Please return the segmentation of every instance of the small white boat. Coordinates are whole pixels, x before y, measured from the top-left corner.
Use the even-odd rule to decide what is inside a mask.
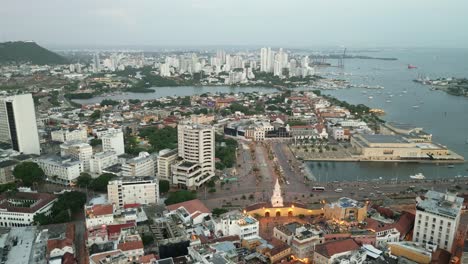
[[[386,100],[386,103],[391,103],[393,101],[389,100]]]
[[[417,108],[419,108],[419,105],[413,105],[412,107],[416,109]]]
[[[373,99],[373,96],[370,96],[367,98],[372,99]]]
[[[343,189],[339,188],[338,188],[334,190],[336,191],[335,192],[339,193],[343,192]]]
[[[425,179],[425,177],[422,173],[418,173],[414,175],[410,175],[410,178],[413,179],[421,180]]]

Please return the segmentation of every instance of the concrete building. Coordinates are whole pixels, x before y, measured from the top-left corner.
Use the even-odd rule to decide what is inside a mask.
[[[392,256],[399,257],[410,260],[415,262],[412,263],[430,264],[432,260],[433,255],[437,249],[438,246],[405,241],[400,242],[393,242],[388,244],[389,252]]]
[[[300,259],[308,259],[312,257],[316,245],[324,243],[325,239],[322,231],[319,230],[309,225],[303,225],[295,222],[284,225],[274,227],[273,232],[273,236],[278,239],[291,246],[292,251],[293,255]]]
[[[337,221],[345,220],[361,222],[367,217],[367,205],[363,203],[357,201],[346,197],[342,197],[335,202],[324,205],[324,214],[325,218],[330,219]]]
[[[14,167],[18,164],[18,161],[12,160],[6,160],[1,162],[0,163],[0,184],[4,184],[14,182],[15,180],[15,176],[14,178],[13,171]]]
[[[33,224],[35,215],[42,213],[49,215],[52,207],[56,200],[55,195],[44,193],[20,192],[12,194],[5,194],[0,195],[0,227],[18,227],[29,226]]]
[[[99,174],[99,175],[103,173],[104,169],[114,165],[118,163],[118,158],[115,152],[113,151],[109,151],[105,152],[102,152],[96,153],[91,157],[90,164],[90,172],[95,174]]]
[[[463,198],[457,197],[455,193],[448,192],[444,194],[436,191],[428,191],[425,195],[425,199],[417,198],[416,213],[413,235],[413,241],[425,244],[426,243],[431,243],[437,245],[441,248],[451,252],[457,230],[459,226],[461,211],[463,204]]]
[[[440,145],[434,143],[416,142],[412,141],[406,137],[398,135],[370,135],[356,134],[351,137],[351,144],[354,150],[361,155],[363,160],[411,160],[434,159],[458,159],[459,155],[452,155],[448,149]]]
[[[170,184],[172,184],[172,166],[177,163],[178,154],[178,150],[176,149],[171,150],[167,149],[160,151],[158,156],[157,159],[157,178],[160,180],[165,180],[169,181]]]
[[[122,166],[123,176],[126,177],[134,177],[151,176],[155,176],[155,160],[154,156],[146,152],[140,152],[138,157],[133,158],[126,161]]]
[[[46,176],[48,177],[47,180],[53,182],[69,186],[78,178],[83,170],[83,165],[81,161],[68,158],[64,159],[59,157],[50,156],[37,159],[35,161],[43,170]]]
[[[120,130],[116,130],[111,133],[107,133],[105,134],[101,137],[102,141],[102,148],[104,152],[109,151],[113,151],[118,155],[124,154],[125,152],[123,132]]]
[[[117,180],[113,180],[109,182],[107,187],[108,193],[108,198],[109,202],[120,208],[123,208],[125,204],[139,204],[143,205],[154,204],[159,204],[159,189],[158,180],[153,177],[136,177],[134,178],[120,178]]]
[[[238,211],[232,211],[234,212],[229,212],[222,215],[216,225],[216,231],[222,233],[222,236],[227,236],[238,235],[240,239],[246,239],[252,237],[259,236],[259,222],[254,218],[248,215],[243,214]]]
[[[178,154],[182,161],[173,166],[173,184],[185,187],[191,189],[196,189],[209,180],[214,176],[215,166],[214,160],[215,156],[215,151],[214,144],[215,138],[213,126],[195,124],[189,123],[183,123],[178,125]]]
[[[75,129],[62,129],[54,131],[51,132],[51,140],[60,142],[75,141],[75,140],[83,142],[87,142],[87,131],[86,127],[79,127]]]
[[[70,157],[74,159],[76,159],[82,162],[83,167],[83,171],[89,172],[90,170],[90,161],[93,154],[93,152],[92,148],[88,143],[84,143],[80,141],[72,140],[74,141],[68,141],[60,145],[60,152],[62,157]]]
[[[40,146],[34,104],[33,99],[31,94],[20,94],[22,95],[17,95],[0,98],[0,141],[11,144],[12,149],[24,154],[40,154]]]

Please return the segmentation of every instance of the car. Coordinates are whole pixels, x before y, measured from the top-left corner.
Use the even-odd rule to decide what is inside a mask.
[[[286,184],[289,185],[290,184],[289,181],[286,181]]]
[[[359,188],[360,191],[364,190],[364,188],[360,187],[362,188]]]
[[[334,190],[336,191],[335,192],[339,193],[343,192],[343,189],[342,188],[338,188]]]

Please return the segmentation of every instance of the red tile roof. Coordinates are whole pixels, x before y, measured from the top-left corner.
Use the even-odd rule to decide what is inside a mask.
[[[118,244],[118,249],[122,250],[123,251],[127,251],[131,250],[142,249],[144,248],[143,244],[141,240],[136,240],[138,241],[131,241]]]
[[[373,230],[373,231],[378,232],[391,229],[393,228],[397,229],[400,233],[400,238],[404,238],[411,230],[414,224],[415,216],[414,214],[405,211],[402,214],[396,222],[391,224],[385,224],[378,221],[370,218],[366,219],[367,224],[367,228]]]
[[[68,252],[66,252],[62,257],[62,264],[73,264],[77,263],[75,259],[74,255]]]
[[[191,215],[192,215],[197,212],[204,213],[211,213],[211,211],[198,199],[188,201],[170,205],[166,207],[171,211],[173,211],[179,209],[180,207],[184,207],[189,213]]]
[[[321,255],[329,259],[330,258],[334,255],[337,254],[355,250],[357,250],[361,247],[352,239],[344,239],[346,240],[341,240],[333,241],[322,244],[316,246],[316,252]]]
[[[150,255],[146,255],[139,258],[139,263],[144,263],[142,264],[148,263],[152,263],[152,260],[157,260],[158,258],[153,254],[148,254]]]
[[[405,211],[400,217],[395,225],[395,227],[400,233],[401,238],[405,237],[411,230],[413,227],[415,219],[415,215],[409,212],[407,212]]]
[[[68,223],[66,227],[66,231],[65,236],[63,239],[52,239],[47,241],[47,254],[49,255],[51,251],[57,248],[62,249],[67,246],[73,247],[75,236],[75,225],[72,223]],[[49,227],[49,228],[53,228],[53,225]]]
[[[96,204],[98,205],[93,205],[91,208],[86,210],[86,213],[87,215],[92,214],[95,216],[97,216],[113,214],[113,205],[111,204]]]
[[[56,199],[56,196],[51,194],[43,193],[18,192],[9,197],[5,193],[0,196],[0,209],[3,209],[9,212],[26,213],[33,213],[37,211]],[[36,202],[29,207],[20,207],[14,206],[8,201],[9,199],[32,200]]]
[[[136,208],[141,207],[141,204],[137,203],[134,203],[130,204],[124,204],[124,209],[132,208]]]
[[[131,228],[129,227],[134,227],[137,225],[133,222],[131,223],[120,224],[114,225],[108,225],[107,227],[107,231],[109,236],[116,234],[120,234],[122,229]]]

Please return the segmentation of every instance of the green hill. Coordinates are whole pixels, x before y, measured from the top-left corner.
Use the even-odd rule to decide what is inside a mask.
[[[34,42],[14,41],[16,42],[8,42],[0,43],[0,63],[24,63],[29,62],[33,64],[41,65],[50,64],[62,64],[67,63],[67,60],[63,57],[40,46]]]

